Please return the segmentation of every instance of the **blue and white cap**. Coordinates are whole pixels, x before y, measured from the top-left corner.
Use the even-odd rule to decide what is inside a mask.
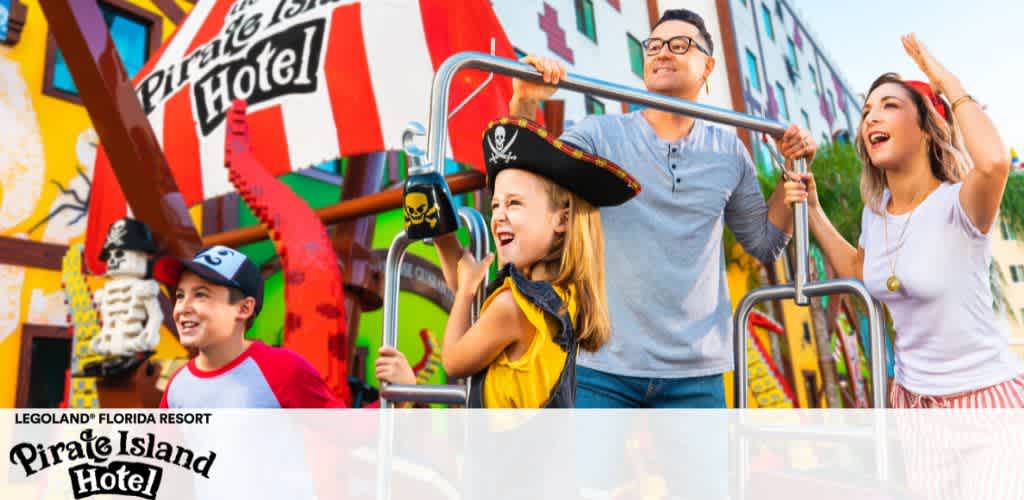
[[[164,257],[155,262],[153,275],[156,280],[170,287],[176,287],[185,269],[214,284],[239,289],[246,296],[254,297],[256,301],[254,316],[259,313],[262,306],[263,294],[263,281],[259,271],[246,255],[231,248],[219,245],[206,248],[200,251],[190,260],[183,260],[172,257]]]

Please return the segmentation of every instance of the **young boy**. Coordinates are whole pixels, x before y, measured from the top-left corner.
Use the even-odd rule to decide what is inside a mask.
[[[262,279],[257,268],[244,254],[224,246],[214,246],[200,251],[189,261],[166,257],[158,260],[154,269],[154,277],[174,292],[173,318],[183,347],[198,350],[198,355],[174,374],[168,383],[160,407],[165,408],[320,408],[345,406],[328,389],[322,378],[307,361],[287,349],[271,347],[259,341],[246,340],[243,335],[261,309],[263,293]]]

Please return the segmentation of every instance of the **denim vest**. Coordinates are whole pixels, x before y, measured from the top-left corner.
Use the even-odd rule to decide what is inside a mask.
[[[568,354],[559,378],[543,408],[573,408],[575,403],[576,376],[575,368],[578,345],[573,324],[567,312],[562,312],[563,302],[549,282],[528,280],[511,264],[507,264],[498,274],[496,279],[489,285],[487,292],[488,298],[509,276],[522,295],[549,315],[558,319],[562,330],[553,339]],[[489,367],[472,376],[468,404],[469,408],[485,408],[482,399],[484,381],[487,375]],[[584,314],[584,310],[577,313]]]

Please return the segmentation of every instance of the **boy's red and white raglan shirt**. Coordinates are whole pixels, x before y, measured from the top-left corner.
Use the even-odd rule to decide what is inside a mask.
[[[268,346],[260,341],[253,341],[249,347],[235,359],[217,370],[204,371],[196,367],[195,358],[177,371],[169,380],[160,405],[161,408],[333,408],[344,407],[343,403],[330,392],[322,378],[311,364],[290,350]]]

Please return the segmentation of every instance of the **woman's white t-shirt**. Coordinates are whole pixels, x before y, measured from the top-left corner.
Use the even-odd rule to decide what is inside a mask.
[[[864,282],[871,294],[887,305],[893,318],[895,330],[895,381],[912,392],[924,395],[950,395],[991,386],[1016,377],[1024,370],[1024,365],[1009,348],[1006,324],[993,313],[989,274],[991,259],[991,234],[982,234],[967,217],[960,202],[961,184],[942,183],[911,213],[899,215],[877,214],[867,207],[863,210],[860,246],[865,249]],[[897,292],[888,291],[885,283],[891,275],[893,262],[901,286]],[[890,194],[886,189],[881,206],[887,206]],[[886,239],[886,222],[888,226],[888,243]]]

